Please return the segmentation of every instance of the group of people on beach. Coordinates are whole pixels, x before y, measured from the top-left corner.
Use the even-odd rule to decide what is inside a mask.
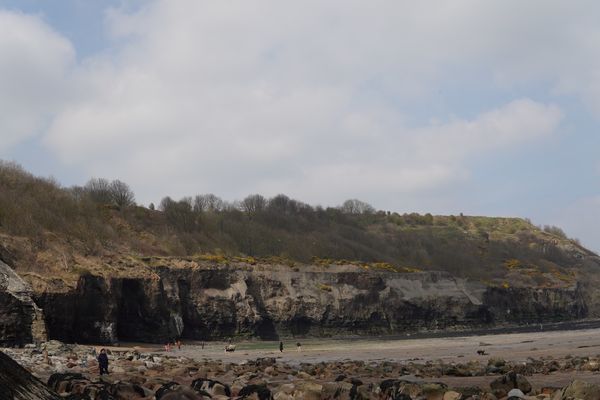
[[[299,353],[302,349],[302,347],[300,342],[297,342],[296,344],[297,350]],[[282,353],[284,349],[284,345],[282,341],[280,341],[279,346],[280,353],[281,351]]]
[[[172,339],[168,341],[167,342],[164,346],[164,348],[166,352],[170,352],[173,348],[177,347],[178,350],[181,350],[182,343],[180,339]]]
[[[102,348],[98,354],[97,359],[99,367],[99,371],[100,375],[109,374],[108,370],[109,362],[108,355],[106,349]],[[170,340],[165,343],[164,348],[165,352],[170,352],[173,348],[177,347],[178,350],[181,350],[182,343],[180,339]],[[226,352],[235,351],[235,345],[233,344],[231,339],[229,339],[229,342],[225,349]],[[283,341],[279,341],[279,349],[282,353],[284,349],[284,345]],[[297,352],[300,352],[302,348],[300,342],[296,342]],[[204,349],[205,344],[203,340],[201,343],[201,348]]]

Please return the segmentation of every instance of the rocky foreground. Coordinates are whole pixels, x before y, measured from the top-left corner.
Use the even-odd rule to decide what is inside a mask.
[[[566,400],[571,399],[600,400],[600,386],[574,379],[567,387],[539,386],[532,385],[528,377],[541,374],[551,377],[557,373],[569,373],[575,376],[583,372],[600,373],[600,356],[529,359],[525,362],[510,362],[497,357],[462,363],[445,363],[441,361],[415,362],[374,362],[354,361],[288,364],[273,358],[260,358],[235,364],[205,359],[201,361],[177,356],[177,352],[141,352],[134,349],[113,350],[110,355],[110,374],[100,377],[93,347],[67,344],[51,341],[39,347],[31,346],[24,349],[4,349],[0,356],[0,399],[53,399],[64,398],[72,400],[160,399],[169,393],[185,390],[193,391],[202,399],[250,398],[263,400],[322,399],[477,400],[503,399],[511,389],[518,388],[530,399]],[[442,382],[447,377],[484,377],[491,377],[491,384],[484,386],[452,387]],[[22,368],[8,358],[15,360]]]

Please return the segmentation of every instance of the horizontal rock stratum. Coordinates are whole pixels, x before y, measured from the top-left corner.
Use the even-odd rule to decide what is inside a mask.
[[[576,320],[589,316],[585,293],[580,286],[541,289],[492,287],[458,278],[442,272],[410,272],[374,271],[351,265],[328,267],[307,266],[301,268],[278,265],[265,266],[200,264],[194,262],[180,263],[175,266],[166,262],[153,268],[153,273],[135,277],[114,277],[85,274],[81,276],[73,289],[67,291],[35,293],[36,302],[43,309],[49,337],[70,342],[96,342],[135,341],[158,342],[177,337],[192,339],[216,339],[237,336],[252,336],[268,339],[297,336],[389,335],[428,331],[473,329],[512,325]]]

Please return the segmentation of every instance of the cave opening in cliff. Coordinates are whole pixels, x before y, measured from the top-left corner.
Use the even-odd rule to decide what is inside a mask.
[[[117,313],[117,335],[120,340],[151,342],[157,342],[165,339],[168,334],[167,330],[168,324],[168,320],[162,306],[157,304],[155,305],[147,304],[148,299],[144,289],[143,281],[138,279],[123,279],[121,283],[121,295]]]

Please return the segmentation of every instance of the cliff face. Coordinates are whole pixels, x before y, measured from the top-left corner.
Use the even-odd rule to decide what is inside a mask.
[[[34,341],[38,342],[46,340],[45,326],[42,313],[35,303],[32,298],[32,291],[28,284],[24,281],[7,265],[0,260],[0,345],[20,345]]]
[[[472,283],[438,272],[399,273],[382,271],[367,271],[353,267],[292,269],[287,267],[275,268],[239,268],[218,266],[189,268],[156,267],[154,276],[133,278],[81,276],[74,290],[64,293],[38,293],[35,300],[43,309],[50,337],[66,341],[89,342],[110,342],[118,340],[158,342],[180,336],[191,339],[223,338],[242,335],[272,339],[282,336],[309,335],[313,336],[391,334],[431,330],[486,328],[507,325],[581,319],[588,316],[588,308],[578,287],[563,289],[492,288]]]

